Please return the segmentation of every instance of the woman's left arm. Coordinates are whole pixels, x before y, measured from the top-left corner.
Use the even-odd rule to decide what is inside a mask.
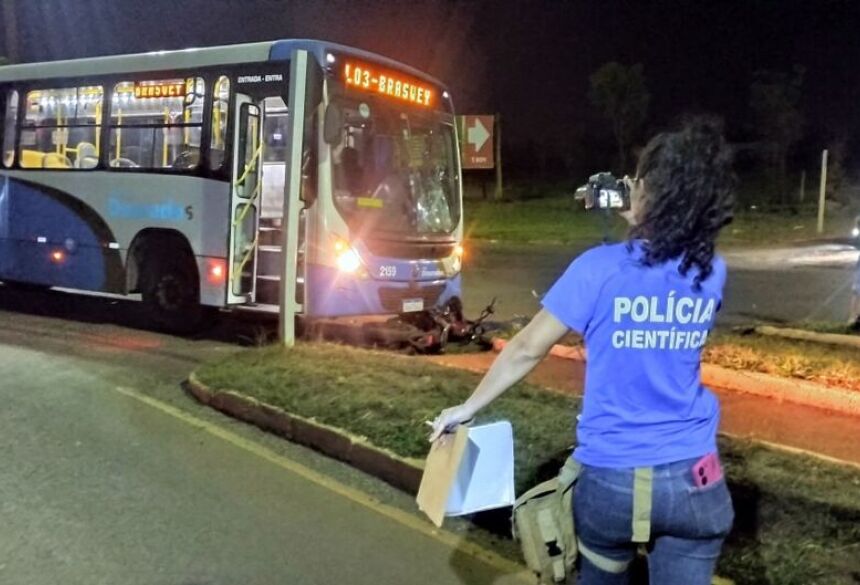
[[[555,343],[557,343],[570,329],[544,308],[531,320],[529,324],[510,341],[496,359],[474,392],[463,404],[443,410],[433,422],[433,431],[430,437],[431,442],[438,438],[444,432],[474,417],[477,412],[526,376],[543,358]]]

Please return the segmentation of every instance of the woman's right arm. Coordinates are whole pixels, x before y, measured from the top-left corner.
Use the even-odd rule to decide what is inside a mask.
[[[570,329],[545,309],[539,312],[522,331],[515,336],[504,348],[471,396],[462,404],[442,411],[433,423],[433,431],[430,437],[431,442],[444,432],[474,417],[476,413],[508,389],[524,378],[544,357],[556,342],[558,342]]]

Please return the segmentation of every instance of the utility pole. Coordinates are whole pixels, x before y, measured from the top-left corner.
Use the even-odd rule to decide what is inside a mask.
[[[283,219],[282,262],[280,296],[279,338],[283,346],[292,347],[295,343],[295,324],[296,316],[302,308],[296,299],[299,218],[301,202],[303,148],[306,106],[307,97],[306,92],[308,73],[309,53],[305,50],[297,50],[292,53],[290,65],[289,126],[289,149],[283,205]]]
[[[495,183],[494,200],[502,200],[504,196],[502,170],[501,147],[501,114],[497,113],[495,117],[495,136],[494,138],[495,142],[494,146],[495,152]]]
[[[820,178],[819,206],[818,211],[817,233],[822,234],[824,230],[825,201],[827,173],[828,155],[828,151],[826,148],[822,153],[822,158]]]
[[[16,63],[19,61],[18,50],[17,25],[17,19],[15,5],[15,0],[2,0],[2,18],[4,25],[5,46],[6,58],[12,63]]]

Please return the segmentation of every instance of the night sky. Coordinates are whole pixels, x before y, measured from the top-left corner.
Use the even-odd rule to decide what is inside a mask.
[[[431,1],[305,0],[298,2],[261,0],[17,0],[20,60],[33,61],[297,37],[328,39],[378,52],[426,70],[449,84],[460,113],[502,113],[507,146],[531,143],[554,152],[581,151],[583,145],[610,141],[609,130],[588,101],[588,76],[609,60],[643,64],[653,102],[647,132],[664,127],[683,113],[708,111],[724,116],[728,133],[736,142],[756,139],[748,108],[750,83],[754,70],[771,69],[790,72],[795,64],[806,67],[803,108],[806,120],[805,139],[798,151],[815,152],[837,137],[847,138],[851,153],[860,149],[860,142],[855,139],[860,123],[860,1],[737,0],[732,2],[599,0],[582,1],[442,0]]]

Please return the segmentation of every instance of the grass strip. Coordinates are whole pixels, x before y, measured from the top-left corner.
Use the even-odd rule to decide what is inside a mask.
[[[710,336],[701,356],[704,362],[740,371],[752,371],[787,378],[794,378],[829,386],[860,392],[860,349],[838,346],[811,341],[798,340],[752,333],[744,334],[718,329]],[[576,347],[583,347],[582,337],[570,333],[560,344]],[[511,338],[517,331],[512,329],[500,332],[498,337]],[[848,328],[833,325],[828,332],[844,333]],[[819,330],[824,330],[826,326],[819,324]]]
[[[710,339],[703,352],[703,361],[737,370],[754,371],[784,377],[801,379],[825,385],[860,391],[860,350],[854,348],[829,345],[810,341],[795,340],[771,336],[754,334],[744,335],[718,331]]]
[[[564,244],[587,241],[596,243],[602,240],[604,229],[608,226],[611,237],[616,240],[622,238],[628,228],[626,222],[613,213],[608,220],[600,213],[585,213],[580,202],[575,202],[572,197],[553,197],[547,198],[497,202],[467,200],[464,204],[467,238],[493,240],[514,243],[545,242],[556,242]]]
[[[371,442],[406,457],[423,457],[428,449],[426,420],[433,418],[441,408],[463,401],[479,381],[479,376],[438,366],[417,358],[333,345],[308,343],[288,350],[273,347],[244,351],[201,367],[196,376],[214,390],[234,390],[294,413],[368,438]],[[860,471],[768,449],[741,441],[723,440],[721,446],[736,509],[736,526],[720,561],[719,573],[743,585],[855,584],[860,571]],[[514,425],[518,492],[555,473],[572,445],[574,416],[580,401],[522,383],[492,404],[478,419],[484,421],[506,418]]]
[[[585,212],[580,202],[574,201],[572,195],[500,201],[466,200],[464,206],[467,237],[515,243],[544,242],[573,243],[585,241],[600,242],[604,233],[604,216],[597,212]],[[817,218],[814,214],[738,213],[732,224],[722,231],[719,241],[720,246],[770,246],[825,237],[848,237],[854,215],[844,212],[827,219],[825,234],[817,234]],[[609,221],[609,234],[613,240],[620,240],[628,230],[626,222],[613,213]]]
[[[405,457],[423,458],[428,450],[426,421],[434,419],[441,409],[463,401],[475,389],[476,375],[434,365],[417,358],[327,344],[301,344],[286,352],[274,347],[242,352],[228,359],[207,364],[197,371],[198,379],[212,389],[231,389],[288,411],[350,432]],[[526,466],[517,472],[522,482],[537,474],[542,457],[535,457],[537,453],[556,455],[564,453],[572,444],[571,413],[578,405],[577,399],[543,391],[536,387],[522,383],[517,390],[499,398],[484,414],[485,418],[508,418],[517,429],[517,460]],[[553,429],[564,428],[565,432],[554,434],[528,423],[539,418]]]

